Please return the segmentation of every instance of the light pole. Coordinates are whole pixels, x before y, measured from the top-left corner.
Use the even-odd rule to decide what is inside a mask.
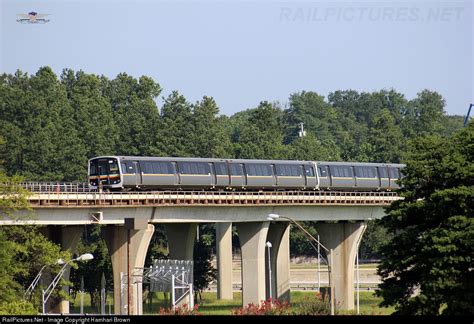
[[[27,289],[24,295],[25,298],[29,297],[32,293],[40,280],[40,279],[42,275],[43,271],[49,264],[45,264],[40,270]],[[65,262],[61,259],[57,260],[56,264],[62,264]]]
[[[317,239],[313,236],[302,226],[298,222],[288,217],[282,216],[272,213],[267,215],[267,220],[273,221],[279,218],[285,219],[289,220],[292,224],[296,225],[310,240],[309,242],[313,249],[318,252],[318,248],[314,245],[312,241],[316,242],[316,243],[326,251],[329,260],[328,265],[329,278],[330,294],[330,309],[331,315],[334,315],[334,303],[335,305],[334,296],[334,290],[332,277],[332,273],[333,265],[332,267],[333,259],[332,254],[333,250],[327,248]]]
[[[272,246],[271,242],[267,241],[266,244],[267,249],[268,247],[268,259],[269,277],[269,295],[271,301],[272,299],[272,280],[271,263],[270,254],[270,250]]]
[[[64,263],[64,265],[63,266],[59,272],[47,288],[47,289],[42,291],[42,314],[44,315],[45,313],[46,303],[50,296],[51,296],[52,292],[59,282],[62,276],[66,270],[66,268],[71,262],[78,261],[85,261],[93,259],[93,255],[89,253],[86,253],[74,259],[68,260],[70,261],[65,262],[61,260],[60,264]]]

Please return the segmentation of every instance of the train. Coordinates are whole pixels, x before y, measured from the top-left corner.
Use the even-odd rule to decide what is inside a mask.
[[[233,159],[165,157],[117,156],[99,156],[88,160],[88,185],[91,190],[121,191],[180,190],[232,190],[237,191],[246,190],[250,191],[279,190],[328,190],[351,191],[391,191],[399,188],[398,180],[403,176],[402,171],[404,164],[384,163],[336,162],[281,160]]]

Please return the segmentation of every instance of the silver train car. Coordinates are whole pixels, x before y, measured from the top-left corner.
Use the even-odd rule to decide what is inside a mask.
[[[103,156],[90,159],[88,165],[88,181],[90,189],[117,190],[349,190],[353,191],[392,190],[399,188],[397,182],[401,177],[402,164],[335,162],[275,160],[225,159],[197,158],[157,157],[112,156]]]

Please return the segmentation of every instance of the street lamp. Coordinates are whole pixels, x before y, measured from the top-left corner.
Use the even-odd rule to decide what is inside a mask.
[[[24,295],[25,298],[29,297],[30,295],[34,290],[40,279],[42,275],[43,271],[49,264],[45,264],[40,270],[27,289]],[[65,262],[61,259],[56,260],[56,264],[62,264]]]
[[[288,217],[282,216],[272,213],[267,215],[267,220],[273,221],[279,218],[285,219],[289,220],[292,224],[296,225],[310,240],[309,242],[312,247],[318,252],[318,248],[311,242],[313,241],[317,243],[321,247],[325,250],[329,257],[328,268],[329,275],[330,297],[330,309],[331,315],[334,315],[334,290],[332,276],[333,250],[326,247],[317,239],[313,236],[302,226],[298,222]]]
[[[270,250],[272,246],[271,242],[267,241],[266,244],[267,249],[268,247],[268,259],[269,277],[269,292],[270,300],[272,300],[272,278],[271,265],[270,254]]]
[[[46,303],[55,287],[56,287],[65,271],[66,271],[66,267],[72,262],[77,261],[85,261],[93,259],[93,255],[89,253],[86,253],[74,259],[68,260],[70,261],[65,262],[62,260],[58,260],[59,265],[60,264],[64,264],[60,271],[59,272],[47,288],[47,289],[42,291],[42,313],[44,316],[45,312]]]

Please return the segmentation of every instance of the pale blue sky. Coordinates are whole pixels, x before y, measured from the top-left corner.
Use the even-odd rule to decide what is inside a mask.
[[[190,1],[58,1],[0,0],[0,72],[12,73],[17,69],[30,73],[45,65],[51,66],[58,75],[63,68],[81,69],[88,73],[103,74],[113,79],[121,71],[134,76],[149,75],[162,85],[164,96],[177,89],[192,103],[206,95],[213,96],[224,114],[230,115],[238,111],[257,106],[261,100],[279,101],[283,106],[291,93],[302,90],[315,91],[325,96],[330,92],[340,89],[352,89],[360,91],[372,91],[384,88],[393,88],[411,98],[424,88],[439,91],[447,101],[446,111],[450,114],[466,114],[469,103],[474,102],[473,81],[473,6],[471,2],[447,1],[334,2],[262,1],[222,1],[212,0]],[[41,25],[21,24],[16,22],[17,14],[32,11],[49,14],[50,23]]]

